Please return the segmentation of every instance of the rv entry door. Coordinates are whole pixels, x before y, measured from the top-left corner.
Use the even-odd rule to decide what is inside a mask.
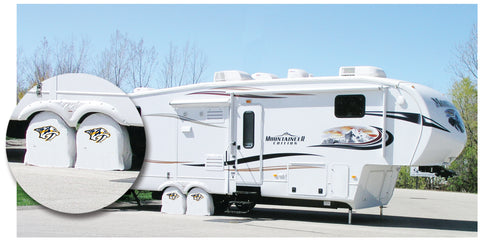
[[[235,164],[237,173],[237,179],[236,181],[237,185],[243,185],[248,186],[261,185],[263,180],[263,139],[262,141],[263,133],[263,108],[259,105],[253,105],[249,106],[239,106],[237,113],[237,152]]]

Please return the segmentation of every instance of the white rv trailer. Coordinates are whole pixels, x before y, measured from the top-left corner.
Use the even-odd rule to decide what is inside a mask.
[[[252,75],[238,71],[215,72],[214,82],[163,89],[139,88],[129,95],[142,117],[147,144],[142,171],[133,189],[157,191],[162,197],[162,212],[212,215],[214,211],[221,211],[233,203],[242,209],[250,209],[256,204],[273,204],[341,208],[356,209],[386,205],[391,198],[400,166],[419,166],[431,170],[447,165],[461,152],[466,140],[465,130],[461,118],[453,105],[440,93],[422,85],[387,78],[382,69],[374,67],[340,67],[339,77],[315,77],[302,70],[290,69],[287,78],[279,78],[273,74],[259,73]],[[43,108],[30,112],[20,112],[23,116],[12,116],[12,121],[28,120]],[[106,106],[120,109],[122,105],[113,100],[101,99]],[[62,92],[62,102],[78,99],[74,93]],[[71,127],[82,120],[78,119],[68,122],[69,117],[61,116]],[[32,95],[32,103],[47,89],[43,89]],[[139,139],[135,134],[128,133],[132,145]],[[129,126],[128,119],[113,119],[122,125]],[[41,98],[55,103],[56,97],[46,95]],[[83,111],[78,114],[105,113],[95,108],[90,113]],[[63,77],[80,78],[73,75]],[[133,126],[141,126],[137,121]]]
[[[338,77],[314,77],[303,70],[291,69],[288,73],[288,78],[280,79],[273,75],[261,73],[251,76],[241,71],[225,71],[215,73],[214,82],[157,90],[138,90],[129,96],[140,109],[146,131],[147,148],[143,169],[133,188],[163,192],[162,211],[172,213],[212,214],[214,209],[224,210],[231,202],[243,209],[250,209],[256,204],[279,204],[339,208],[355,209],[386,205],[392,196],[400,166],[421,166],[428,169],[441,168],[453,161],[463,149],[466,139],[464,125],[454,106],[440,93],[422,85],[387,78],[383,70],[375,67],[341,67]],[[251,77],[260,77],[257,81]]]

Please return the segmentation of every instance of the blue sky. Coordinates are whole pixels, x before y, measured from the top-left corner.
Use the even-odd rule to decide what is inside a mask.
[[[339,66],[356,65],[371,65],[383,68],[388,77],[425,84],[446,94],[454,76],[448,71],[448,64],[454,60],[454,46],[467,40],[477,18],[477,5],[317,5],[17,5],[17,47],[21,48],[26,56],[31,55],[44,37],[51,41],[67,41],[73,38],[87,37],[91,42],[91,54],[99,53],[107,46],[111,34],[118,30],[137,40],[143,38],[146,44],[155,46],[161,57],[167,54],[170,42],[182,46],[188,41],[203,50],[208,59],[208,68],[203,78],[206,82],[212,81],[214,71],[227,70],[242,70],[250,73],[269,72],[285,78],[288,68],[301,68],[317,76],[338,75]]]

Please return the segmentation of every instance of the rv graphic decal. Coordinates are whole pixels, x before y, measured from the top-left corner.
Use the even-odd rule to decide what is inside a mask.
[[[369,143],[373,140],[374,141],[378,140],[380,136],[379,132],[375,129],[359,126],[343,126],[341,127],[337,127],[323,132],[327,137],[323,140],[322,144],[364,144]]]
[[[168,194],[167,195],[170,200],[175,200],[180,197],[177,193],[173,192]]]
[[[224,87],[216,88],[213,90],[208,90],[190,93],[186,95],[215,95],[226,96],[230,96],[230,94],[226,92],[229,91],[238,91],[259,90],[264,90],[262,89],[250,87],[234,86],[227,86],[229,87]],[[269,96],[259,95],[251,95],[245,94],[247,95],[235,95],[235,97],[250,98],[286,98],[284,97]]]
[[[305,169],[314,169],[319,167],[317,166],[289,166],[287,169],[287,166],[269,166],[265,167],[262,167],[262,171],[279,171],[284,170]],[[242,171],[249,172],[255,172],[260,171],[260,167],[255,167],[257,168],[249,168],[241,169],[237,169],[237,171],[242,172]]]
[[[60,135],[60,132],[53,126],[46,126],[42,127],[36,128],[33,130],[39,133],[39,138],[40,138],[46,141],[50,141],[54,139],[55,137]]]
[[[272,142],[273,145],[296,145],[300,142],[304,142],[305,140],[305,136],[301,136],[293,135],[287,132],[286,132],[281,135],[273,136],[266,136],[265,141],[268,142]]]
[[[204,197],[201,193],[195,193],[197,194],[193,194],[191,195],[193,200],[198,201],[202,200]]]
[[[176,114],[160,113],[155,113],[157,114],[153,114],[143,115],[146,116],[152,116],[167,117],[177,119],[184,121],[190,122],[201,125],[220,128],[225,128],[224,126],[220,126],[203,122],[190,118],[189,118],[185,116],[181,116]]]
[[[322,157],[324,156],[314,154],[298,153],[278,153],[276,154],[264,154],[262,157],[263,160],[286,157],[293,156],[317,156]],[[239,159],[238,158],[237,164],[242,164],[251,162],[255,162],[260,160],[260,155],[255,155],[257,156],[252,156]],[[204,167],[206,163],[199,163],[195,164],[181,164],[184,165],[189,166]],[[235,165],[235,160],[225,161],[224,165]]]
[[[446,132],[451,132],[446,128],[444,127],[440,124],[432,119],[428,118],[424,116],[422,116],[422,122],[423,126],[426,126],[436,128],[440,130],[442,130]]]
[[[437,108],[441,108],[444,107],[449,108],[444,111],[448,120],[448,123],[452,126],[458,131],[462,133],[466,132],[465,131],[465,128],[462,120],[460,115],[453,104],[450,102],[446,100],[442,100],[437,98],[431,98]]]
[[[377,127],[351,126],[343,126],[329,129],[324,131],[323,142],[319,145],[314,145],[309,147],[331,147],[347,149],[365,150],[369,150],[381,148],[382,144],[382,129]],[[386,131],[386,146],[390,145],[393,141],[393,136],[390,132]]]
[[[454,106],[451,102],[444,100],[443,100],[436,98],[431,98],[434,102],[436,107],[454,107]]]
[[[453,109],[448,109],[444,111],[448,119],[449,124],[450,124],[458,131],[462,133],[466,132],[465,131],[465,128],[461,118],[457,111]]]
[[[392,118],[401,120],[413,123],[420,124],[421,122],[421,115],[416,113],[400,112],[387,112],[386,116],[389,118]],[[367,111],[366,110],[365,115],[376,116],[383,116],[383,111]]]
[[[264,154],[262,157],[263,160],[265,160],[277,158],[295,156],[317,156],[324,157],[320,155],[301,153],[279,153],[277,154]],[[257,155],[257,156],[246,157],[241,159],[238,159],[237,164],[249,163],[250,162],[258,161],[260,160],[260,156]],[[226,162],[227,165],[233,165],[235,164],[235,160],[231,160]]]
[[[195,92],[187,94],[190,95],[215,95],[226,96],[230,96],[230,94],[225,91],[201,91],[199,92]],[[248,98],[286,98],[284,97],[268,96],[260,95],[234,95],[235,97]]]
[[[437,122],[430,118],[424,116],[417,113],[401,112],[395,112],[387,111],[386,117],[389,118],[397,119],[402,120],[409,122],[418,124],[422,124],[424,126],[432,127],[446,132],[450,132],[449,130]],[[367,111],[366,110],[365,115],[376,116],[383,116],[383,112],[381,111]]]
[[[89,134],[90,138],[90,140],[97,142],[95,143],[100,143],[104,141],[111,136],[109,132],[105,129],[101,127],[97,128],[94,128],[89,130],[83,131],[88,134]]]

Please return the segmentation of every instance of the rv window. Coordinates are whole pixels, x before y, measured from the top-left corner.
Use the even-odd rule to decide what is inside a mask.
[[[335,116],[338,118],[359,118],[364,116],[365,114],[365,96],[363,95],[338,95],[335,99]]]
[[[245,111],[243,115],[243,147],[249,149],[254,147],[254,133],[255,119],[255,115],[253,111]]]

